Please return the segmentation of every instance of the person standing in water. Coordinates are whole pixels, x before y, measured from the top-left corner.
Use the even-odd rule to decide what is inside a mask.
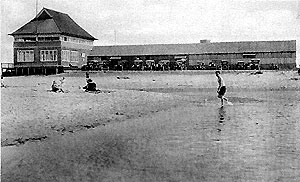
[[[224,96],[226,92],[226,88],[225,83],[223,79],[220,75],[221,74],[220,71],[216,71],[215,73],[217,78],[218,84],[219,84],[217,92],[218,94],[218,98],[222,99],[221,100],[221,106],[222,108],[224,104],[224,100],[228,102],[229,103],[227,98]]]

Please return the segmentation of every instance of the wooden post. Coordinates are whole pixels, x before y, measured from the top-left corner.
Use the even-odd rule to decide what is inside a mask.
[[[21,73],[22,77],[24,74],[23,73],[24,69],[22,67],[21,69]]]
[[[27,71],[28,74],[26,75],[30,75],[30,68],[28,66]]]

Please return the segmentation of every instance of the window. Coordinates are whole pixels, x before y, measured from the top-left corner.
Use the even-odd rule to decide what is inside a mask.
[[[263,57],[266,58],[272,58],[270,56],[272,55],[269,53],[263,53]]]
[[[214,54],[210,54],[209,57],[209,59],[218,59],[218,55]]]
[[[79,55],[78,51],[71,51],[71,57],[70,55],[71,59],[71,62],[78,62],[79,60]]]
[[[38,40],[41,41],[46,41],[48,42],[51,41],[49,42],[54,41],[58,41],[59,39],[59,37],[38,37]]]
[[[46,61],[57,61],[57,50],[41,50],[40,53],[40,60],[41,62]]]
[[[32,42],[36,41],[36,37],[25,37],[23,38],[25,42]]]
[[[256,54],[243,54],[243,58],[256,58]]]
[[[93,45],[93,41],[89,40],[87,40],[80,38],[66,36],[62,36],[62,37],[56,39],[55,37],[55,41],[56,40],[61,40],[62,41],[75,43],[80,44]]]
[[[234,54],[236,55],[236,59],[242,59],[243,58],[243,54]]]
[[[280,56],[280,53],[276,52],[275,53],[271,53],[273,54],[273,58],[280,58],[281,54]]]
[[[15,38],[15,41],[18,42],[24,42],[24,39],[22,38]]]
[[[66,61],[69,62],[70,60],[70,51],[68,50],[62,50],[62,61]]]
[[[263,58],[263,53],[256,53],[256,58]]]
[[[236,54],[230,53],[229,55],[229,59],[236,59]]]
[[[17,53],[17,62],[34,62],[34,51],[32,50],[18,50]]]
[[[289,53],[283,52],[282,55],[283,58],[289,58]]]
[[[296,58],[296,53],[294,52],[292,53],[290,53],[290,58]]]

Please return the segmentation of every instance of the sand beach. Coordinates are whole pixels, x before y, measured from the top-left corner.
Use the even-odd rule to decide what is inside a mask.
[[[85,72],[69,72],[57,75],[8,77],[4,78],[5,87],[1,87],[1,181],[8,181],[202,181],[300,181],[300,77],[296,71],[263,71],[263,74],[254,74],[250,71],[223,71],[222,75],[227,87],[226,95],[233,105],[225,105],[222,109],[216,92],[217,82],[213,71],[177,71],[175,72],[90,72],[90,77],[94,80],[101,91],[96,93],[85,92],[82,88],[86,83]],[[65,76],[64,93],[50,92],[52,81],[60,79]]]

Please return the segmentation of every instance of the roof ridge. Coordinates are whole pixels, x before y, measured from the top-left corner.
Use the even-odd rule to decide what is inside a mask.
[[[292,40],[274,40],[270,41],[266,40],[258,41],[235,41],[229,42],[231,41],[222,42],[218,42],[202,43],[198,42],[200,43],[167,43],[149,44],[132,44],[114,45],[100,45],[96,46],[96,45],[93,47],[114,47],[131,46],[153,46],[176,45],[201,45],[214,44],[231,43],[249,43],[251,42],[256,43],[273,42],[291,42],[296,41],[291,39]]]
[[[62,12],[51,9],[44,7],[43,7],[42,11],[43,9],[52,11],[56,13],[64,14],[68,15],[67,14]]]

